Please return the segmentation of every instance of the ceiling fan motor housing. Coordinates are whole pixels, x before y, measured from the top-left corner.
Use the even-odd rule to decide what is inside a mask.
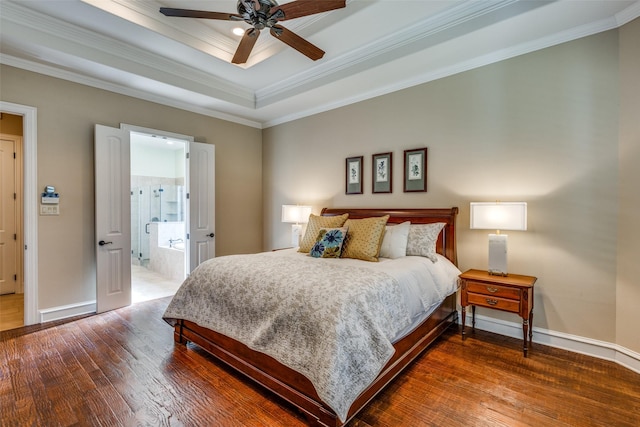
[[[267,27],[271,27],[277,22],[277,18],[270,16],[270,11],[272,7],[278,6],[277,2],[273,0],[238,0],[237,6],[238,14],[242,16],[245,21],[256,29],[261,30]]]

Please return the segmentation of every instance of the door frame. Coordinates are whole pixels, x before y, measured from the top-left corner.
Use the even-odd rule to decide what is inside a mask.
[[[37,108],[28,106],[0,101],[0,111],[23,117],[23,219],[24,265],[23,269],[24,291],[24,322],[25,326],[39,323],[38,312],[38,202],[37,175]]]

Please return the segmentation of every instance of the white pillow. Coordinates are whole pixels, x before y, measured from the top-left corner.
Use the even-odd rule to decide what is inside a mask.
[[[421,256],[429,258],[434,262],[437,262],[436,251],[436,244],[438,236],[445,225],[445,223],[433,223],[431,224],[419,224],[411,225],[407,243],[406,254],[408,256]]]
[[[404,257],[406,256],[407,243],[411,222],[407,221],[397,225],[388,225],[385,227],[385,231],[379,254],[380,257],[394,259]]]

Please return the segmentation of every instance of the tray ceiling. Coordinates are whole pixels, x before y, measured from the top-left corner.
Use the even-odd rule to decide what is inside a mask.
[[[13,66],[260,128],[267,127],[409,87],[477,67],[617,27],[640,16],[640,1],[579,0],[347,0],[346,8],[282,22],[284,26],[327,52],[321,60],[313,61],[263,31],[247,63],[238,66],[230,63],[241,37],[232,33],[233,27],[248,28],[247,23],[166,17],[158,12],[160,7],[170,7],[236,13],[236,0],[58,0],[2,1],[0,5],[0,62]]]

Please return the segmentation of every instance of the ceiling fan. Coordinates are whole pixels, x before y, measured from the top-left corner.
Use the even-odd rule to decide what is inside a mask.
[[[313,60],[321,59],[325,52],[293,32],[278,24],[278,22],[346,7],[346,0],[298,0],[280,5],[274,0],[238,0],[237,5],[238,14],[161,7],[159,12],[169,17],[181,17],[236,21],[244,21],[253,27],[246,30],[232,60],[233,64],[241,64],[246,62],[257,40],[261,30],[268,27],[273,36]]]

